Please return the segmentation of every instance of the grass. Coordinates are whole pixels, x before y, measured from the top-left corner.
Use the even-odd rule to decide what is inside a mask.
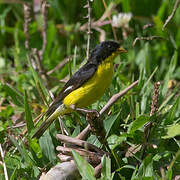
[[[116,0],[112,1],[106,0],[107,7],[114,7],[110,14],[111,18],[119,12],[131,12],[133,16],[127,28],[121,27],[115,28],[118,39],[129,52],[115,59],[115,73],[111,86],[100,100],[88,108],[100,111],[112,96],[126,88],[135,80],[139,80],[138,85],[131,90],[111,107],[109,113],[104,116],[105,137],[111,150],[111,156],[102,156],[102,169],[100,179],[111,179],[152,180],[156,179],[168,180],[177,178],[180,174],[180,97],[179,93],[180,83],[179,51],[180,47],[180,8],[177,9],[176,13],[164,30],[162,29],[167,17],[171,14],[175,1],[164,1]],[[50,93],[56,96],[63,86],[65,81],[85,62],[87,38],[87,32],[80,28],[88,21],[84,18],[87,14],[87,9],[83,8],[87,1],[83,0],[78,2],[69,0],[63,1],[54,0],[49,2],[47,25],[47,44],[41,61],[44,72],[40,72],[32,59],[32,54],[24,48],[25,36],[23,29],[24,24],[23,5],[17,2],[11,3],[0,3],[0,110],[0,142],[4,155],[0,160],[0,179],[5,179],[3,163],[4,161],[9,179],[37,179],[41,176],[42,172],[46,172],[60,161],[58,157],[56,147],[63,144],[56,139],[56,134],[61,132],[58,121],[54,122],[39,140],[31,139],[31,134],[36,128],[33,121],[39,114],[44,112],[52,101]],[[30,15],[32,19],[29,26],[29,46],[38,50],[42,48],[43,41],[41,34],[43,30],[43,17],[40,12],[34,13]],[[88,124],[84,116],[74,113],[61,119],[69,136],[76,137]],[[87,179],[94,179],[94,167],[73,150],[72,154],[82,178]],[[105,32],[105,39],[114,39],[111,24],[101,26],[96,25],[92,30],[90,49],[94,48]],[[102,1],[92,1],[92,13],[91,17],[93,21],[99,20],[104,13],[105,9]],[[160,82],[158,105],[158,111],[150,117],[155,82]],[[152,126],[144,157],[142,159],[142,147],[145,143],[144,133],[145,129],[144,125],[151,120]],[[102,145],[91,131],[86,140],[102,149]],[[71,57],[68,62],[61,68],[48,75],[42,74],[53,69],[67,57]],[[156,36],[161,38],[138,40],[133,47],[132,45],[136,37],[151,37]],[[151,28],[142,29],[145,24],[153,24]],[[35,63],[39,62],[38,57],[34,59]],[[23,135],[24,129],[27,129],[27,134]],[[101,34],[97,28],[101,28]]]

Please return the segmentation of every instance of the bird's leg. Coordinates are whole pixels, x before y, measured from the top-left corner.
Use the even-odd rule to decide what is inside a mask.
[[[100,115],[98,111],[94,109],[90,110],[85,108],[78,108],[74,105],[70,105],[70,107],[71,109],[81,113],[86,113],[86,115],[90,117],[87,117],[93,119],[93,117],[96,118],[94,117],[98,118]]]
[[[78,108],[74,105],[71,105],[70,108],[83,114],[84,113],[86,113],[86,119],[90,125],[90,128],[93,134],[95,134],[99,140],[109,151],[110,152],[111,152],[110,148],[109,148],[107,140],[105,139],[106,133],[103,125],[103,121],[100,120],[100,114],[97,110],[93,109],[91,110],[82,108]]]
[[[98,119],[100,116],[99,112],[97,110],[93,109],[91,110],[82,108],[78,108],[74,105],[71,105],[70,108],[82,114],[86,113],[84,114],[86,114],[86,119],[90,125],[91,131],[95,133],[93,134],[98,134],[96,133],[100,131],[99,130],[103,128],[99,128],[99,127],[98,123],[96,123]]]

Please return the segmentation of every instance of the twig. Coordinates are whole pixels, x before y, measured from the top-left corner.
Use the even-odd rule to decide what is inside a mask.
[[[99,27],[106,25],[111,24],[111,21],[107,20],[105,20],[101,21],[100,19],[94,22],[91,22],[91,28],[92,28],[96,29],[94,28]],[[80,28],[80,31],[85,31],[87,29],[88,25],[88,23],[83,24]]]
[[[154,39],[162,39],[166,40],[166,38],[159,36],[152,36],[148,37],[136,37],[132,44],[133,48],[134,47],[137,41],[140,40],[145,40],[150,41]]]
[[[48,9],[47,1],[45,0],[41,0],[41,11],[43,18],[43,29],[42,33],[43,43],[42,48],[40,52],[40,58],[42,62],[44,52],[47,44],[47,23]]]
[[[94,27],[93,29],[94,29],[99,32],[100,32],[99,41],[101,42],[105,41],[106,33],[104,30],[98,27]]]
[[[72,156],[72,150],[76,151],[79,155],[86,157],[87,161],[91,164],[93,165],[97,165],[101,162],[102,154],[96,153],[98,152],[93,152],[88,150],[75,147],[68,147],[58,146],[57,145],[56,150],[61,152],[62,153],[66,155],[68,155]]]
[[[72,156],[65,155],[62,153],[60,153],[57,155],[61,162],[67,162],[68,161],[73,160]]]
[[[8,175],[6,165],[4,161],[4,154],[1,143],[0,145],[0,152],[2,160],[4,170],[5,180],[8,180]]]
[[[44,81],[46,86],[49,87],[50,85],[50,81],[49,83],[48,77],[44,68],[42,64],[41,58],[40,56],[40,52],[35,48],[33,48],[32,51],[31,56],[30,54],[31,60],[32,58],[31,63],[33,59],[34,63],[35,61],[35,66],[37,67],[35,67],[38,72],[40,76]]]
[[[35,67],[39,72],[41,76],[46,82],[48,85],[48,80],[46,76],[45,71],[42,65],[41,61],[42,57],[42,52],[40,56],[39,54],[40,54],[37,49],[33,48],[31,53],[28,52],[28,55],[31,60],[32,64],[32,65],[36,66],[37,64],[37,67]],[[29,3],[24,3],[24,24],[25,42],[25,48],[28,50],[30,50],[29,43],[29,25],[31,21],[30,13],[31,11],[31,4]],[[43,31],[43,51],[42,51],[43,53],[46,46],[46,34],[47,24],[47,20],[46,15],[47,17],[47,13],[46,2],[44,6],[42,5],[42,9],[43,9],[42,13],[44,18]],[[41,0],[44,2],[46,0]],[[36,62],[34,61],[35,59],[36,61]],[[43,4],[45,3],[41,3]]]
[[[91,0],[87,0],[87,5],[84,6],[84,8],[88,8],[88,16],[87,14],[88,22],[88,29],[87,34],[88,36],[87,43],[86,58],[88,61],[89,57],[90,45],[91,31],[91,7],[90,6]]]
[[[62,69],[72,58],[72,56],[70,56],[68,57],[63,60],[56,66],[54,66],[56,67],[46,73],[48,75],[52,74],[53,73],[58,70]]]
[[[104,115],[104,113],[106,113],[113,104],[123,96],[130,90],[135,86],[137,85],[139,81],[138,80],[134,82],[129,86],[125,89],[118,93],[114,95],[113,95],[106,105],[102,108],[100,112],[100,116]]]
[[[40,75],[42,76],[43,75],[44,76],[45,72],[43,68],[43,67],[39,53],[37,49],[35,48],[33,48],[32,51],[33,58],[35,61],[37,66],[37,70],[38,70]],[[45,77],[41,77],[43,78],[41,79],[45,79]]]
[[[150,117],[154,115],[158,110],[158,104],[159,90],[160,82],[156,82],[155,84],[154,82],[154,93],[153,95],[151,108]],[[149,122],[145,125],[144,135],[145,139],[145,141],[142,147],[142,154],[141,159],[144,159],[145,153],[145,152],[149,138],[151,129],[152,127],[152,123],[151,121]]]
[[[176,0],[175,5],[174,4],[173,10],[170,16],[169,15],[165,22],[163,26],[162,30],[164,30],[167,24],[168,24],[175,14],[178,7],[180,3],[180,0]]]
[[[30,13],[31,9],[31,8],[29,3],[24,3],[24,26],[25,40],[25,47],[28,51],[29,49],[29,25],[31,21]]]
[[[14,125],[16,126],[7,127],[7,129],[9,129],[20,128],[26,126],[26,123],[22,123],[24,124]]]
[[[115,28],[111,25],[114,37],[115,40],[117,40],[117,36],[116,33]],[[102,0],[104,6],[106,10],[108,9],[107,5],[105,1],[106,0]],[[108,13],[108,18],[112,25],[112,20],[110,15]]]
[[[79,135],[75,137],[82,140],[86,138],[85,137],[89,134],[90,130],[90,125],[88,123],[88,125],[83,131],[78,134]]]
[[[102,163],[99,164],[99,165],[95,167],[94,171],[94,175],[97,179],[98,178],[101,172],[102,168]]]
[[[74,138],[60,134],[57,134],[56,137],[57,139],[65,143],[69,143],[71,145],[75,145],[86,149],[89,150],[97,152],[103,155],[104,154],[106,153],[95,146],[85,141],[77,139],[78,138]]]
[[[109,15],[114,7],[114,4],[112,3],[111,2],[108,8],[109,9],[106,9],[104,13],[97,21],[93,22],[93,19],[91,22],[91,28],[99,27],[109,24],[111,24],[111,21],[109,20],[105,20]],[[85,31],[88,27],[88,23],[83,24],[80,28],[80,31]]]
[[[147,23],[149,24],[145,24],[143,27],[143,31],[144,30],[148,28],[151,28],[155,25],[152,23]]]
[[[162,166],[161,168],[160,166],[160,171],[162,180],[166,180],[165,171]]]

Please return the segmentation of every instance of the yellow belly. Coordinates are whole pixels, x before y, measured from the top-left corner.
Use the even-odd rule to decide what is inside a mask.
[[[75,90],[65,97],[63,102],[67,108],[71,106],[69,105],[75,105],[75,107],[77,107],[81,108],[86,107],[90,105],[96,101],[103,95],[105,91],[109,86],[112,80],[113,72],[113,65],[112,61],[106,61],[99,65],[99,66],[97,70],[91,79],[90,79],[79,88]]]

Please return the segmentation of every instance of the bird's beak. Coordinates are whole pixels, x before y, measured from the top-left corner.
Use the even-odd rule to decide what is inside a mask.
[[[127,49],[126,51],[123,47],[119,47],[118,50],[119,53],[127,53]]]

